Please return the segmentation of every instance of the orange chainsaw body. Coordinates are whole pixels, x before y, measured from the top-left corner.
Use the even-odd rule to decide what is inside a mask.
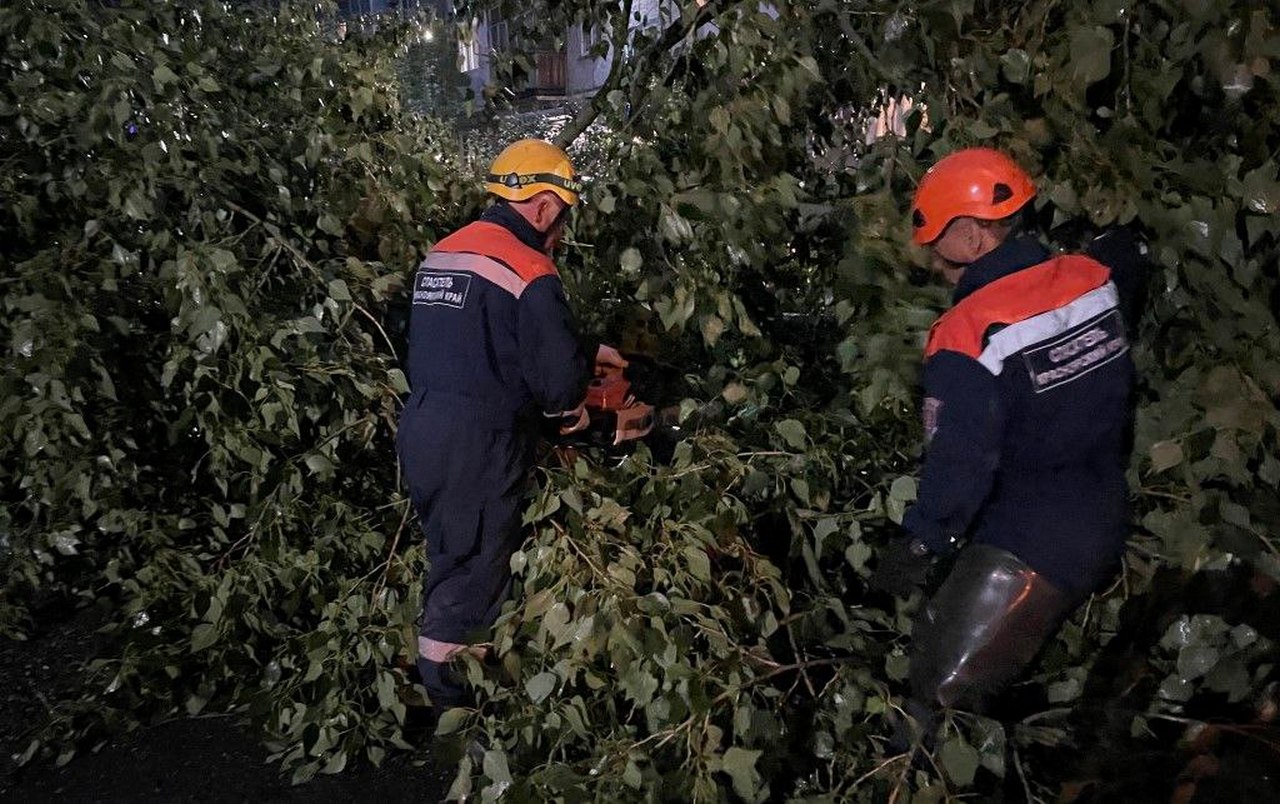
[[[585,404],[593,429],[613,432],[612,444],[616,446],[626,441],[642,438],[650,433],[654,425],[654,408],[650,405],[636,400],[632,394],[630,381],[621,367],[607,367],[591,380],[588,386]]]

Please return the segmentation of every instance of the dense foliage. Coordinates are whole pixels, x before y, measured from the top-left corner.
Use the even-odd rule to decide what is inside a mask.
[[[3,39],[4,275],[3,478],[6,579],[0,621],[11,636],[28,628],[33,598],[70,594],[113,604],[121,649],[96,667],[85,705],[67,710],[62,726],[75,733],[118,716],[247,704],[292,766],[335,769],[366,745],[372,758],[398,737],[405,710],[397,695],[418,597],[412,590],[416,536],[397,492],[392,437],[404,376],[397,367],[389,306],[421,248],[467,217],[480,198],[458,176],[453,149],[440,131],[400,113],[393,32],[353,34],[340,43],[309,8],[272,17],[215,3],[26,5],[0,10]]]
[[[574,300],[592,329],[654,359],[663,403],[679,407],[684,435],[671,453],[549,455],[527,516],[531,537],[514,562],[521,593],[495,631],[495,663],[467,668],[487,702],[444,718],[439,731],[479,742],[483,756],[461,755],[455,794],[641,798],[819,796],[886,798],[917,774],[885,751],[886,711],[899,701],[912,607],[865,591],[869,564],[913,495],[919,436],[913,392],[922,335],[946,300],[943,289],[918,286],[903,211],[920,169],[946,150],[979,142],[1010,148],[1039,179],[1038,218],[1063,247],[1103,225],[1132,224],[1149,239],[1155,269],[1137,354],[1143,377],[1132,473],[1136,528],[1124,578],[1073,618],[1021,691],[1035,705],[999,721],[958,714],[946,722],[927,794],[993,789],[1006,774],[1035,795],[1077,795],[1089,779],[1168,783],[1180,770],[1174,745],[1273,759],[1275,703],[1280,362],[1277,278],[1280,21],[1264,2],[1036,3],[694,2],[656,28],[624,27],[641,2],[539,2],[495,76],[518,77],[528,50],[579,23],[601,24],[619,58],[602,92],[566,128],[594,179],[564,266]],[[416,254],[476,210],[474,136],[457,134],[449,91],[418,91],[408,115],[395,85],[403,30],[335,38],[308,8],[267,17],[214,4],[22,4],[0,10],[5,271],[0,556],[6,567],[0,625],[11,636],[31,629],[34,601],[71,595],[112,605],[119,650],[98,664],[83,702],[62,709],[61,734],[72,738],[118,718],[246,707],[299,779],[402,744],[420,561],[417,531],[397,490],[391,435],[401,391],[402,285]],[[865,143],[865,121],[887,97],[913,97],[907,135]],[[1144,752],[1151,761],[1118,774],[1108,762]]]

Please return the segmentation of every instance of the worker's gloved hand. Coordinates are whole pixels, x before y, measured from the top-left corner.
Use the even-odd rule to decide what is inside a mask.
[[[608,369],[624,369],[630,364],[616,348],[605,344],[599,344],[595,358],[594,373],[598,376],[606,373]]]
[[[909,537],[902,537],[894,540],[881,552],[880,561],[869,582],[870,588],[906,598],[923,585],[936,556],[919,541]]]

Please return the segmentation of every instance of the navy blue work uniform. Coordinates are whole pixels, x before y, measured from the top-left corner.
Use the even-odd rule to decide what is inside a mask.
[[[961,537],[1008,551],[1072,596],[1085,596],[1116,569],[1126,539],[1128,439],[1134,372],[1119,291],[1108,267],[1087,255],[1051,255],[1037,240],[1013,238],[969,266],[957,287],[954,306],[936,322],[929,335],[924,372],[927,451],[917,503],[908,510],[903,526],[935,553],[946,554]]]
[[[412,393],[401,416],[397,440],[404,476],[425,536],[429,566],[424,586],[424,607],[418,665],[433,703],[440,708],[465,703],[463,691],[443,667],[450,657],[467,644],[484,640],[511,590],[510,557],[520,543],[524,495],[542,422],[576,408],[584,398],[590,367],[555,266],[541,247],[544,237],[507,205],[498,201],[481,219],[439,242],[420,265],[413,280],[408,363]]]
[[[1111,268],[1087,255],[1052,255],[1033,238],[1014,238],[969,266],[956,289],[954,306],[936,322],[929,335],[924,366],[926,453],[917,503],[907,511],[903,524],[910,535],[938,554],[950,553],[961,539],[969,539],[943,584],[920,610],[914,624],[910,673],[913,713],[928,720],[931,707],[960,705],[979,711],[1030,663],[1066,615],[1116,570],[1126,541],[1127,505],[1126,469],[1130,444],[1131,396],[1135,377],[1125,319],[1134,293],[1118,288]]]

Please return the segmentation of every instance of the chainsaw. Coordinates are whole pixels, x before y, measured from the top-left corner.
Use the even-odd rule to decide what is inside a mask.
[[[652,432],[655,424],[656,412],[652,405],[635,398],[631,380],[627,377],[625,368],[605,365],[589,383],[585,401],[585,406],[590,422],[584,432],[601,446],[621,446],[624,442],[642,439]]]
[[[585,428],[557,439],[557,447],[598,447],[610,452],[625,452],[642,440],[663,453],[679,439],[679,407],[659,408],[638,396],[642,394],[662,393],[662,386],[670,383],[670,379],[655,371],[657,364],[642,356],[627,356],[631,364],[626,368],[611,366],[598,367],[597,372],[588,385],[584,406],[589,422]]]

